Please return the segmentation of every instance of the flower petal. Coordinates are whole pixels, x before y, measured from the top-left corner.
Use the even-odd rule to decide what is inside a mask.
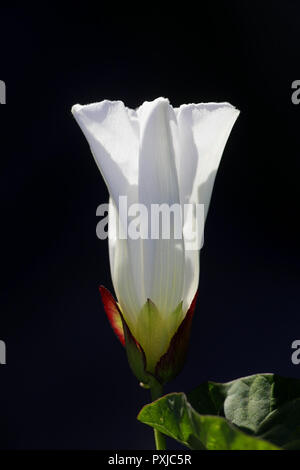
[[[129,186],[136,186],[138,181],[138,168],[139,138],[138,121],[136,115],[132,110],[128,110],[121,101],[110,102],[106,100],[99,103],[95,103],[83,106],[78,104],[72,107],[72,112],[75,118],[82,130],[91,148],[92,153],[106,183],[111,196],[118,207],[118,196],[129,194]]]
[[[235,121],[239,115],[239,111],[228,103],[203,103],[197,104],[183,105],[175,110],[178,122],[180,145],[180,154],[177,166],[181,203],[204,204],[204,219],[206,218],[212,193],[214,182],[225,145]],[[185,267],[184,298],[183,309],[188,308],[197,289],[199,278],[199,252],[187,249],[187,240],[185,240]],[[192,233],[192,224],[196,222],[195,216],[184,219],[184,236]],[[203,231],[200,235],[199,246],[203,245]]]
[[[109,254],[111,274],[114,287],[123,315],[131,330],[133,331],[139,314],[145,302],[145,291],[143,282],[143,278],[141,274],[144,270],[142,263],[141,244],[141,240],[132,240],[123,238],[124,234],[122,230],[122,224],[118,225],[118,211],[112,199],[110,199],[109,210]]]
[[[191,202],[205,205],[205,215],[207,215],[214,181],[224,149],[232,128],[239,114],[239,110],[228,103],[202,103],[198,104],[183,105],[176,110],[180,139],[181,154],[179,161],[178,176],[181,200],[184,202]]]
[[[117,221],[121,221],[122,225],[119,230],[126,235],[127,225],[127,211],[120,209],[119,196],[127,196],[127,206],[137,201],[138,194],[137,189],[138,175],[139,141],[139,123],[136,111],[126,108],[122,102],[118,101],[113,102],[105,101],[84,106],[78,105],[73,106],[72,111],[74,116],[85,135],[91,148],[92,153],[106,183],[110,194],[110,200],[114,207],[109,209],[109,229],[110,233],[114,232],[113,241],[110,236],[110,263],[113,282],[118,299],[122,299],[122,307],[133,319],[144,303],[146,298],[141,298],[143,289],[141,283],[142,279],[140,273],[141,267],[139,241],[131,240],[121,240],[117,230]]]
[[[138,113],[140,121],[140,139],[139,180],[139,202],[146,206],[150,215],[152,204],[167,204],[171,206],[175,204],[180,204],[178,183],[175,162],[175,156],[172,133],[176,132],[177,128],[176,119],[173,109],[169,104],[168,100],[160,98],[152,102],[146,102],[139,108]],[[150,298],[161,312],[165,314],[171,313],[182,299],[182,295],[184,268],[184,249],[183,238],[177,240],[172,233],[169,239],[161,237],[154,239],[150,237],[142,242],[143,261],[144,269],[143,277],[144,281],[146,298]],[[149,235],[154,227],[155,221],[149,219]],[[180,230],[182,230],[182,222],[180,218]]]

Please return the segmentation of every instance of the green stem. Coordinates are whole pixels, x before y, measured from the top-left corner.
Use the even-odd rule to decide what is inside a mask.
[[[159,431],[155,429],[154,430],[154,436],[155,440],[156,450],[166,450],[166,440],[164,435]],[[157,382],[151,385],[151,396],[153,401],[161,397],[163,392],[163,389],[161,385]]]

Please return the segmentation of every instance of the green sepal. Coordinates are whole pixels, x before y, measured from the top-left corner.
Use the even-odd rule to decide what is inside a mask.
[[[161,384],[164,384],[174,379],[179,373],[183,367],[185,362],[188,348],[191,326],[196,304],[197,291],[185,317],[172,338],[167,351],[160,359],[156,365],[154,374]],[[176,310],[173,314],[178,316],[178,312]],[[177,310],[182,307],[180,303]]]
[[[167,335],[165,331],[164,318],[153,302],[149,299],[147,299],[138,316],[135,327],[135,335],[142,347],[145,355],[147,366],[147,370],[153,373],[155,369],[155,366],[159,358],[165,347],[165,342],[167,339]]]
[[[137,378],[140,382],[142,387],[146,388],[150,388],[156,380],[154,376],[150,373],[146,371],[146,359],[144,351],[140,344],[136,341],[123,317],[122,313],[121,316],[124,333],[125,339],[125,345],[127,356],[128,362],[132,371]]]

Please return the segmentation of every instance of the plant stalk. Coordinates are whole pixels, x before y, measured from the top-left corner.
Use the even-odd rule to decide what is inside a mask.
[[[154,434],[156,450],[166,450],[166,441],[165,437],[161,432],[156,429],[154,429]],[[153,401],[161,397],[163,393],[163,387],[157,382],[151,385],[151,395],[152,401]]]

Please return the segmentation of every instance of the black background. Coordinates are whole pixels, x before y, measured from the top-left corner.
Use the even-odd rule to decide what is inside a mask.
[[[185,12],[160,13],[160,9],[137,16],[104,10],[100,2],[97,10],[83,3],[80,9],[63,7],[45,2],[41,7],[0,8],[1,28],[0,78],[7,85],[7,105],[0,106],[1,160],[1,265],[2,271],[0,337],[7,345],[7,365],[0,367],[0,449],[146,449],[154,447],[151,429],[136,421],[137,412],[149,398],[147,391],[141,389],[129,369],[123,348],[115,338],[105,317],[98,290],[100,282],[111,289],[107,244],[96,239],[96,208],[109,197],[83,135],[70,112],[71,105],[118,98],[132,108],[159,96],[167,96],[174,106],[189,102],[228,101],[242,110],[225,149],[216,181],[205,233],[205,245],[201,253],[200,295],[194,319],[189,356],[185,369],[165,391],[188,391],[206,379],[223,381],[258,372],[275,372],[282,375],[300,377],[300,367],[291,363],[291,342],[300,338],[299,323],[299,140],[300,106],[291,104],[292,82],[300,77],[299,43],[300,17],[299,2],[210,1]]]

